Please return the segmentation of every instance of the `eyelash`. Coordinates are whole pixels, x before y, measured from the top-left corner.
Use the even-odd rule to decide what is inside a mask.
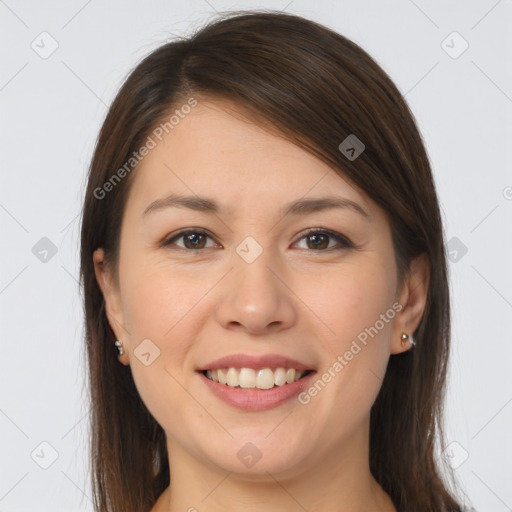
[[[325,235],[337,241],[343,247],[322,249],[314,250],[316,249],[309,249],[310,251],[319,252],[329,252],[333,250],[341,250],[355,247],[349,239],[339,233],[330,230],[318,228],[312,228],[303,233],[302,235],[296,243],[309,236],[314,235]],[[209,233],[201,229],[187,229],[179,232],[170,238],[163,242],[162,246],[169,247],[177,240],[189,234],[199,234],[213,239]],[[191,249],[177,246],[182,250],[196,252],[211,248],[209,247],[198,249]]]

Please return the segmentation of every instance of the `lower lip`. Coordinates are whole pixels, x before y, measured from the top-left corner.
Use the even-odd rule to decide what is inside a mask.
[[[235,388],[219,383],[207,378],[202,372],[198,372],[203,381],[216,396],[228,404],[245,411],[260,411],[274,408],[278,406],[297,395],[301,392],[308,386],[311,379],[316,372],[313,371],[305,377],[290,384],[285,384],[281,386],[276,386],[267,390]]]

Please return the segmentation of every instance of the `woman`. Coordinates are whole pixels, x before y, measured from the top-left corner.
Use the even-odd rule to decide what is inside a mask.
[[[427,155],[411,112],[389,77],[362,48],[331,30],[297,16],[271,12],[234,13],[214,21],[189,38],[164,44],[133,69],[111,106],[100,133],[89,174],[82,221],[81,262],[92,409],[91,450],[96,511],[155,512],[186,510],[461,511],[442,478],[435,449],[442,446],[442,404],[449,347],[450,314],[443,232],[436,192]]]

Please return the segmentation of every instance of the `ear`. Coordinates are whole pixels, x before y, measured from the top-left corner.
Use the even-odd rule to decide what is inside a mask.
[[[98,248],[93,252],[93,257],[96,279],[101,290],[105,301],[105,312],[110,326],[117,340],[121,340],[124,346],[125,352],[122,356],[117,357],[123,364],[128,365],[129,360],[126,347],[127,332],[124,326],[124,318],[122,310],[119,290],[115,283],[110,270],[105,262],[105,254],[103,248]]]
[[[426,304],[430,278],[430,267],[428,258],[426,254],[422,254],[411,262],[407,276],[398,297],[398,301],[402,308],[397,314],[393,325],[391,345],[390,349],[392,354],[398,354],[410,349],[412,346],[409,339],[402,347],[401,338],[402,333],[407,333],[411,339],[414,332],[417,328],[421,320]]]

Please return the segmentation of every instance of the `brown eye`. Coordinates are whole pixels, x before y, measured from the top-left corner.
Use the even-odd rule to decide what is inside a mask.
[[[354,247],[349,240],[341,234],[326,230],[317,230],[311,230],[302,236],[300,240],[306,239],[306,248],[311,250],[322,251],[328,249],[336,249],[336,246],[332,247],[328,247],[331,239],[336,241],[338,245],[342,246],[337,248],[340,249]]]
[[[316,249],[326,249],[329,245],[329,236],[325,234],[309,234],[306,238],[309,248]]]
[[[199,250],[207,248],[206,243],[208,238],[212,239],[209,234],[200,230],[188,230],[181,232],[164,242],[164,246],[176,245],[181,248],[187,250]],[[181,239],[183,240],[183,245],[176,244],[175,242]]]
[[[306,249],[322,252],[330,250],[338,250],[353,247],[353,245],[347,238],[340,234],[329,230],[313,229],[302,235],[299,241],[306,239]],[[193,229],[189,229],[178,233],[163,243],[164,246],[169,247],[173,245],[185,250],[197,251],[214,247],[219,247],[214,241],[213,245],[207,246],[208,239],[213,240],[209,234],[201,230]],[[182,245],[176,243],[179,239],[183,240]],[[330,241],[336,241],[333,247]]]

